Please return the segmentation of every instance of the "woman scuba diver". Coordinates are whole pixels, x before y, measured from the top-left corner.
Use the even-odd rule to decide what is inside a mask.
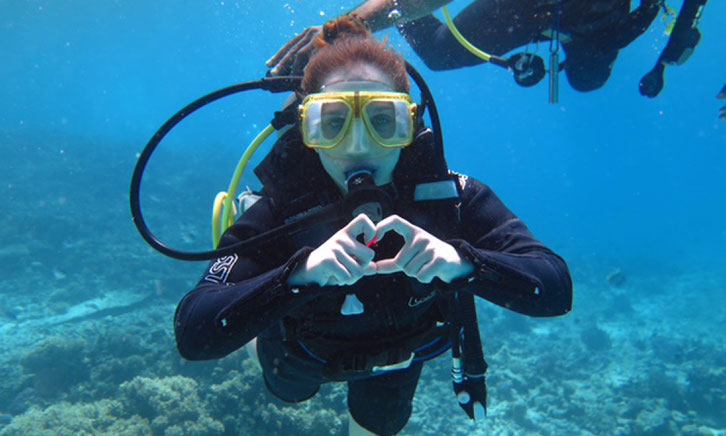
[[[293,222],[306,222],[295,230],[212,261],[199,282],[178,304],[174,325],[179,353],[188,360],[219,359],[249,343],[259,361],[268,390],[286,402],[301,402],[314,396],[324,382],[346,382],[348,387],[349,433],[355,435],[369,434],[392,435],[404,428],[412,412],[412,401],[424,362],[451,349],[455,390],[459,403],[471,418],[482,418],[486,408],[485,370],[474,303],[475,296],[529,316],[559,316],[571,311],[573,285],[565,262],[531,235],[527,228],[488,187],[473,178],[450,172],[409,93],[409,83],[403,59],[371,36],[362,20],[348,15],[325,24],[303,77],[296,127],[287,131],[255,171],[263,185],[261,196],[222,236],[218,247],[224,248]],[[335,219],[305,219],[338,203],[346,211]]]

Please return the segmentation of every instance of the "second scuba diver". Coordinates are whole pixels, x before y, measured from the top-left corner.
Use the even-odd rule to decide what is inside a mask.
[[[314,220],[293,232],[211,262],[197,286],[180,301],[175,316],[175,332],[180,355],[191,360],[219,359],[247,344],[254,345],[268,390],[286,402],[301,402],[314,396],[323,383],[338,381],[348,383],[349,434],[393,435],[404,428],[412,412],[412,401],[424,362],[451,350],[456,399],[470,417],[482,419],[486,408],[485,369],[473,298],[478,297],[522,314],[541,317],[567,314],[572,307],[572,283],[565,261],[537,240],[488,187],[473,178],[450,171],[410,95],[404,60],[371,36],[362,21],[347,16],[327,23],[315,42],[316,49],[304,74],[297,126],[285,132],[255,171],[263,185],[260,198],[223,234],[219,246],[224,247],[307,217],[338,203],[347,215],[337,220]],[[469,147],[483,146],[474,137]]]
[[[668,14],[672,13],[663,0],[640,0],[637,8],[631,9],[632,0],[611,0],[593,1],[571,0],[474,0],[453,18],[451,23],[443,23],[431,14],[453,0],[367,0],[351,12],[369,21],[374,32],[395,26],[427,66],[434,70],[446,70],[476,65],[488,61],[512,70],[516,82],[523,86],[533,86],[545,76],[544,60],[527,50],[504,59],[498,57],[518,48],[540,43],[550,44],[550,79],[563,69],[572,88],[584,92],[599,89],[608,81],[619,52],[647,30],[661,8]],[[640,83],[640,93],[653,98],[663,89],[663,72],[667,64],[683,64],[701,39],[698,25],[706,0],[684,0],[663,53],[659,57],[654,68]],[[267,63],[272,75],[299,74],[303,69],[312,51],[312,41],[322,27],[314,26],[304,30],[281,48]],[[560,43],[567,58],[560,63],[558,54]],[[455,35],[459,32],[468,42],[463,42]],[[483,50],[488,57],[474,53]],[[466,48],[471,41],[475,49]]]

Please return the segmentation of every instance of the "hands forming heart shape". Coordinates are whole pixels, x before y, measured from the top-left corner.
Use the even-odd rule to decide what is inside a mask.
[[[454,247],[397,215],[389,216],[376,225],[364,214],[360,214],[311,253],[304,264],[300,265],[290,276],[287,282],[291,285],[302,285],[315,283],[321,286],[335,286],[352,285],[365,276],[402,272],[422,283],[429,283],[436,277],[447,283],[455,279],[470,274],[475,267],[458,253]],[[376,252],[368,246],[373,242],[381,239],[390,231],[394,231],[403,237],[404,245],[393,258],[373,261]],[[357,237],[362,234],[364,243],[358,242]]]

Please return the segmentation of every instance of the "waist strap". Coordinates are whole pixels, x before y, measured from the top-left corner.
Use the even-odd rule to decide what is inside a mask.
[[[331,380],[341,381],[349,379],[351,375],[363,373],[378,373],[398,369],[406,368],[411,362],[427,360],[437,356],[450,348],[449,337],[450,333],[449,324],[438,326],[434,324],[429,324],[417,330],[393,337],[382,338],[378,340],[356,341],[318,337],[314,338],[297,339],[298,344],[312,358],[324,364],[324,375]]]

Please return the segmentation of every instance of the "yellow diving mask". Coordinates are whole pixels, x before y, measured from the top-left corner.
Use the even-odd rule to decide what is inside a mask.
[[[371,138],[383,148],[398,148],[408,146],[413,140],[417,106],[407,93],[372,91],[349,91],[344,92],[317,93],[307,95],[299,107],[300,123],[303,141],[307,147],[315,149],[330,149],[339,145],[352,126],[354,117],[361,118]]]

